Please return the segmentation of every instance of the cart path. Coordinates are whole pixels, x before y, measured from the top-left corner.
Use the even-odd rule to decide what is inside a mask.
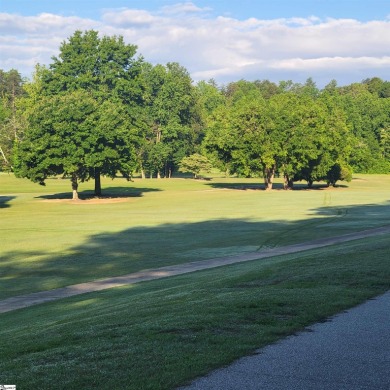
[[[329,238],[320,239],[302,243],[262,250],[258,252],[251,252],[235,256],[217,258],[174,265],[153,269],[145,270],[125,275],[97,280],[68,286],[61,288],[12,297],[0,301],[0,313],[3,313],[51,301],[73,296],[141,282],[159,279],[188,273],[237,263],[263,259],[281,255],[290,254],[360,239],[390,233],[390,225]]]

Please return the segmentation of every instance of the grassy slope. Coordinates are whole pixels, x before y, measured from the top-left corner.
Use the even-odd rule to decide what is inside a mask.
[[[17,384],[17,388],[65,389],[171,389],[258,348],[383,292],[390,288],[389,235],[313,251],[232,266],[75,297],[53,303],[45,304],[1,315],[0,342],[0,372],[3,383]]]
[[[69,180],[49,180],[46,188],[2,173],[0,177],[0,207],[1,218],[0,275],[2,286],[0,298],[53,288],[102,277],[119,275],[153,267],[234,254],[340,234],[386,224],[390,219],[389,196],[390,176],[363,176],[355,180],[346,188],[305,191],[265,191],[244,188],[261,188],[256,180],[215,178],[211,181],[177,180],[137,180],[131,183],[119,179],[102,183],[114,197],[119,194],[128,196],[126,202],[107,204],[74,204],[46,198],[63,198],[69,195]],[[84,183],[82,189],[91,190],[93,183]]]
[[[247,263],[77,297],[0,315],[0,377],[2,382],[16,384],[19,390],[34,387],[45,389],[113,388],[118,389],[170,389],[255,349],[389,289],[390,268],[388,235],[303,253]],[[63,197],[70,187],[67,181],[53,180],[44,188],[0,174],[0,208],[1,220],[0,273],[3,297],[48,288],[101,276],[114,275],[143,268],[218,256],[313,239],[388,224],[390,176],[362,176],[345,188],[330,190],[267,192],[241,189],[256,184],[253,180],[234,180],[216,179],[210,182],[186,180],[150,180],[127,183],[123,181],[105,182],[111,192],[131,195],[125,203],[103,204],[69,204],[37,198],[55,193]]]

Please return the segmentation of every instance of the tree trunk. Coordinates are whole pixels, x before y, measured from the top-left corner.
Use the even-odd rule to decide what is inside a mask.
[[[161,176],[160,171],[157,171],[157,178],[160,179],[161,179]]]
[[[9,163],[0,145],[0,152],[6,164],[9,165]]]
[[[142,179],[145,179],[146,175],[145,177],[145,171],[143,166],[142,159],[143,158],[139,157],[139,164],[141,176]]]
[[[95,184],[94,195],[98,197],[101,196],[102,193],[101,188],[101,181],[100,170],[99,168],[95,168]]]
[[[79,199],[77,189],[78,191],[78,186],[77,175],[74,173],[73,173],[71,178],[72,190],[73,194],[72,196],[72,200],[77,200]]]
[[[166,163],[165,168],[165,176],[163,177],[170,179],[171,177],[172,172],[172,168],[171,168],[170,164]]]
[[[273,186],[273,182],[276,168],[275,165],[269,168],[264,168],[263,172],[264,178],[265,190],[271,190]]]
[[[293,181],[289,176],[288,174],[284,174],[284,189],[287,190],[291,190],[293,187]]]
[[[161,142],[161,138],[162,134],[161,135],[161,130],[158,125],[154,125],[156,126],[153,128],[155,128],[156,138],[156,144]]]

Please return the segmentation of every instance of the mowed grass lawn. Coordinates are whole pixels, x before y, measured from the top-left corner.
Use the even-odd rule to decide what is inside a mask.
[[[160,180],[136,179],[133,183],[120,179],[103,181],[103,191],[114,198],[111,203],[86,201],[77,203],[70,201],[70,180],[48,180],[46,188],[6,174],[0,174],[0,210],[1,216],[0,275],[1,279],[0,299],[30,292],[45,290],[109,276],[115,276],[150,268],[248,252],[361,230],[388,224],[390,220],[390,176],[358,176],[346,187],[324,189],[288,191],[279,190],[264,192],[259,180],[215,178],[209,181],[185,179]],[[90,196],[93,182],[80,184],[81,198]],[[124,201],[116,197],[125,196]]]
[[[46,389],[172,389],[256,349],[390,289],[390,234],[296,254],[254,261],[181,276],[83,295],[0,315],[0,383],[17,384],[17,389],[37,388]],[[62,198],[69,196],[69,181],[51,179],[45,188],[2,174],[0,180],[1,245],[0,250],[1,299],[27,292],[43,290],[111,275],[118,275],[147,268],[242,253],[387,225],[390,219],[390,176],[359,175],[344,188],[264,192],[256,180],[215,178],[209,182],[182,179],[166,180],[104,181],[105,189],[112,197],[126,195],[126,201],[73,203]],[[81,195],[88,196],[93,183],[81,185]]]

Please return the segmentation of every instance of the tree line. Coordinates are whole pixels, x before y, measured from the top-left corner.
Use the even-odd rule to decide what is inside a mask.
[[[75,198],[79,181],[95,180],[95,195],[101,195],[100,176],[114,177],[119,173],[129,179],[137,172],[143,177],[170,177],[179,170],[197,174],[214,166],[230,175],[263,177],[266,190],[271,188],[275,175],[283,176],[286,189],[293,187],[294,182],[305,180],[310,187],[315,181],[326,181],[330,186],[341,180],[350,180],[353,172],[390,173],[390,82],[375,78],[341,87],[333,80],[321,90],[310,77],[304,84],[282,81],[277,84],[267,80],[248,81],[242,80],[219,87],[213,80],[199,82],[195,86],[187,70],[178,63],[152,65],[137,53],[137,46],[126,44],[121,36],[99,36],[98,31],[77,31],[60,46],[59,55],[47,66],[38,65],[31,80],[23,80],[16,70],[0,71],[0,146],[1,170],[13,170],[18,175],[43,185],[48,177],[60,175],[70,178]]]

